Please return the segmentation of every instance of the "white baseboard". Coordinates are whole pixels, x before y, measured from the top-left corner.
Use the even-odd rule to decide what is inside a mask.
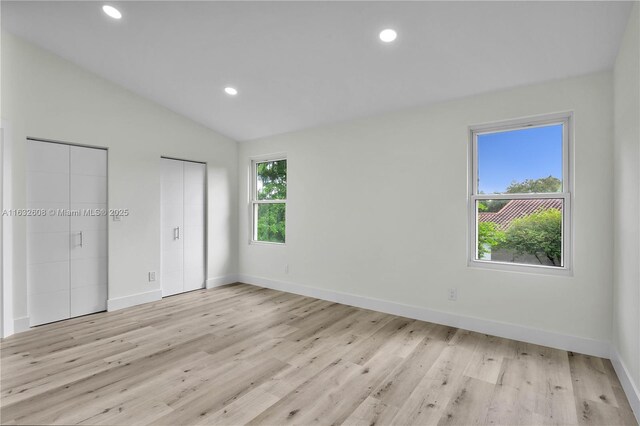
[[[637,420],[640,424],[640,384],[634,382],[634,381],[619,353],[614,344],[612,345],[610,357],[612,364],[621,383],[621,384]]]
[[[112,311],[121,309],[145,303],[156,301],[162,299],[162,291],[158,289],[147,292],[116,298],[109,299],[107,302],[107,310]],[[206,284],[207,289],[221,286],[237,282],[237,275],[233,274],[220,277],[207,279]]]
[[[30,326],[30,319],[29,315],[24,317],[14,319],[14,333],[18,333],[23,332],[29,330]]]
[[[141,304],[160,300],[162,297],[162,293],[160,289],[150,291],[116,298],[108,299],[107,304],[107,311],[113,311]]]
[[[477,332],[579,353],[606,358],[610,356],[610,342],[556,333],[515,324],[501,322],[456,314],[410,305],[341,292],[311,287],[288,282],[280,281],[244,274],[238,274],[238,281],[259,286],[339,303],[410,318],[464,329]]]
[[[234,274],[224,276],[220,277],[210,278],[206,280],[206,288],[209,289],[226,285],[234,283],[238,281],[238,275]]]

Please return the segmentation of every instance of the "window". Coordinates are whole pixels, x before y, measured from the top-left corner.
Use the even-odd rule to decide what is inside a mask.
[[[511,270],[566,271],[570,269],[570,201],[569,147],[571,114],[564,114],[504,123],[472,127],[470,136],[469,235],[469,265]]]
[[[287,159],[281,158],[272,160],[261,160],[252,162],[252,187],[252,241],[270,243],[285,243],[287,188]]]

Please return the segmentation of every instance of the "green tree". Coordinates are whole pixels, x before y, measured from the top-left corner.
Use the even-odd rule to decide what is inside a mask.
[[[287,194],[287,162],[285,160],[256,163],[257,194],[256,195],[258,200],[286,200]],[[258,204],[257,219],[257,231],[256,240],[261,241],[284,243],[286,226],[285,220],[286,214],[286,203],[270,203],[268,204]]]
[[[286,207],[284,203],[276,203],[272,204],[259,204],[258,207],[257,240],[260,241],[284,243],[285,241],[285,221]]]
[[[505,241],[505,232],[499,229],[498,224],[491,222],[478,222],[478,240],[477,255],[479,259],[488,253],[490,249],[497,247]]]
[[[257,193],[257,200],[269,200],[286,199],[287,193],[287,161],[283,160],[256,163]]]
[[[548,177],[536,179],[527,179],[521,182],[514,181],[506,188],[506,193],[540,193],[559,192],[561,191],[562,183],[560,179],[549,175]]]
[[[501,210],[508,202],[510,200],[494,199],[492,200],[483,200],[484,208],[485,209],[481,211],[490,212],[497,212]]]
[[[541,264],[543,263],[540,258],[541,255],[545,256],[554,266],[560,266],[562,239],[562,214],[560,210],[552,208],[550,209],[541,209],[536,212],[526,216],[513,220],[510,225],[505,234],[505,241],[500,245],[502,247],[514,250],[517,254],[530,254],[535,256]]]

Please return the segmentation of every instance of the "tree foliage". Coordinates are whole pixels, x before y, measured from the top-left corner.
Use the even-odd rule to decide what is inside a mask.
[[[481,211],[490,212],[497,212],[501,210],[508,202],[510,200],[494,199],[492,200],[483,200],[482,202],[484,210]],[[479,209],[480,211],[480,207],[479,205]]]
[[[286,199],[287,193],[287,164],[286,160],[278,160],[259,163],[256,164],[257,192],[257,200],[267,200]]]
[[[562,183],[561,180],[553,176],[548,176],[548,177],[536,179],[527,179],[521,182],[514,181],[506,188],[506,193],[540,193],[561,192]]]
[[[279,160],[257,163],[256,166],[257,192],[256,196],[258,200],[286,200],[287,194],[287,164],[286,160]],[[286,203],[270,203],[268,204],[258,204],[257,211],[257,232],[256,239],[260,241],[285,243],[285,229]]]
[[[258,207],[257,240],[260,241],[284,243],[285,241],[285,223],[286,205],[283,203],[275,203],[271,204],[259,204]]]
[[[498,224],[491,222],[480,222],[478,225],[478,249],[477,255],[480,260],[483,256],[490,252],[491,249],[500,245],[505,241],[505,232],[499,229]]]
[[[517,254],[530,254],[535,256],[540,260],[541,255],[545,256],[553,265],[557,266],[561,265],[562,235],[562,212],[558,209],[553,208],[549,209],[542,209],[529,215],[513,220],[505,234],[505,241],[499,245],[502,247],[514,250]]]

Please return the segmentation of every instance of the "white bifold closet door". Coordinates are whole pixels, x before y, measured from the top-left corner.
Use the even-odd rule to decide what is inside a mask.
[[[206,166],[201,163],[162,158],[161,163],[161,192],[162,196],[161,205],[161,236],[162,246],[161,269],[162,296],[168,296],[205,287],[205,208]]]
[[[46,211],[46,215],[28,216],[27,221],[28,240],[27,245],[27,280],[30,322],[32,326],[105,310],[107,298],[107,215],[94,213],[107,210],[107,155],[105,150],[29,140],[27,166],[27,208],[33,210]]]

